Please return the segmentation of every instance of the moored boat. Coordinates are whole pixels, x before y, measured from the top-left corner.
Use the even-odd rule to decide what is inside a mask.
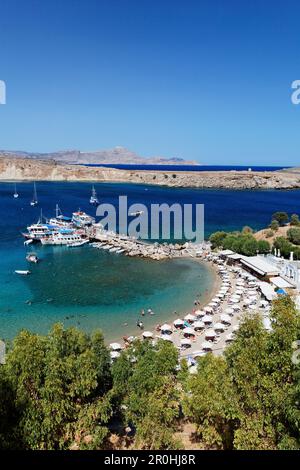
[[[39,259],[36,253],[28,253],[26,256],[26,260],[29,262],[36,263],[38,263]]]
[[[27,270],[15,270],[15,273],[21,275],[27,275],[31,274],[31,271]]]
[[[77,210],[79,211],[73,213],[72,216],[72,220],[73,224],[77,227],[86,227],[90,226],[95,223],[95,218],[91,216],[80,210]]]
[[[34,182],[33,198],[32,199],[30,203],[31,206],[35,206],[39,203],[38,202],[36,187],[36,183]]]
[[[96,191],[93,185],[92,187],[92,194],[90,198],[90,204],[94,205],[98,205],[99,203],[99,201],[97,197]]]

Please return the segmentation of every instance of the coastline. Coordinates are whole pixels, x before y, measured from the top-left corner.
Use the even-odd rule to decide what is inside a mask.
[[[205,266],[212,276],[212,283],[208,289],[200,297],[199,304],[195,305],[195,299],[191,299],[191,303],[182,311],[171,312],[162,319],[161,319],[159,315],[153,315],[153,320],[149,326],[149,314],[145,313],[147,320],[147,328],[144,329],[153,332],[153,336],[159,334],[156,330],[156,325],[168,322],[172,325],[174,320],[183,316],[189,313],[196,309],[201,309],[210,302],[212,298],[214,298],[221,285],[221,280],[218,274],[216,266],[204,259],[200,258],[193,258],[192,261]],[[104,335],[104,339],[107,344],[114,342],[118,342],[122,341],[122,338],[126,336],[132,336],[141,337],[143,331],[137,327],[128,329],[124,324],[124,334],[122,337],[115,335]],[[191,258],[186,256],[178,259],[183,259],[191,261]],[[139,318],[143,321],[143,317]]]
[[[300,174],[292,169],[279,170],[275,172],[267,171],[262,172],[254,171],[183,171],[157,170],[128,170],[103,167],[91,167],[79,165],[62,164],[54,161],[36,160],[12,157],[0,157],[0,181],[56,181],[79,182],[117,182],[144,184],[176,188],[221,189],[295,189],[300,188]]]

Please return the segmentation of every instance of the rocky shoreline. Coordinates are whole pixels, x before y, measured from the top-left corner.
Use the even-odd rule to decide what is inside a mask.
[[[9,157],[0,157],[0,181],[70,181],[83,182],[87,181],[104,182],[126,182],[183,188],[183,187],[225,189],[293,189],[300,188],[300,174],[292,170],[283,170],[272,172],[238,171],[167,171],[124,170],[102,167],[91,167],[79,165],[69,165],[47,160],[35,160]]]

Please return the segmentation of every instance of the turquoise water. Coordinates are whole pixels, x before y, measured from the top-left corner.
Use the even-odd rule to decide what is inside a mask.
[[[29,224],[37,220],[41,206],[46,216],[54,215],[55,204],[58,203],[66,216],[79,207],[92,214],[96,210],[89,205],[90,184],[80,183],[37,183],[40,206],[32,208],[29,204],[32,193],[32,183],[18,184],[19,200],[12,197],[13,185],[9,183],[0,183],[0,338],[12,338],[22,327],[45,333],[54,322],[61,321],[67,326],[74,325],[88,331],[101,327],[108,339],[117,339],[122,336],[136,331],[136,322],[142,309],[152,308],[156,315],[143,317],[146,328],[173,317],[175,309],[179,314],[192,310],[195,298],[204,299],[213,283],[213,274],[206,266],[191,260],[173,260],[160,262],[130,258],[97,250],[87,246],[75,249],[63,247],[44,247],[35,245],[34,249],[42,260],[37,266],[29,265],[33,275],[24,277],[15,274],[14,269],[27,269],[28,265],[25,259],[26,252],[20,232]],[[233,230],[247,224],[259,229],[267,224],[273,212],[286,209],[289,213],[300,212],[300,191],[242,191],[175,189],[137,185],[100,183],[95,185],[101,202],[116,202],[118,196],[127,194],[131,202],[152,203],[196,202],[205,204],[206,235],[218,229]]]

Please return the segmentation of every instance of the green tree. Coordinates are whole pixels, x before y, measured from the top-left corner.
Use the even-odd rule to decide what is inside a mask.
[[[275,220],[272,220],[269,226],[271,230],[275,232],[278,231],[279,227],[280,226],[278,221],[274,219]]]
[[[253,237],[251,238],[250,238],[243,243],[242,250],[242,254],[246,255],[247,256],[251,256],[256,255],[259,248],[258,247],[258,243],[254,237]]]
[[[278,211],[279,212],[275,212],[272,216],[272,220],[276,220],[279,224],[281,226],[285,225],[289,221],[289,217],[287,213],[286,212]]]
[[[13,347],[8,355],[6,367],[7,376],[16,397],[16,406],[21,416],[19,424],[21,435],[25,448],[34,449],[67,449],[75,442],[79,448],[101,448],[109,431],[105,426],[111,416],[111,406],[108,393],[111,385],[109,353],[104,345],[102,334],[98,332],[94,333],[91,337],[73,328],[65,330],[61,325],[57,324],[53,328],[48,336],[43,336],[23,331],[14,340]]]
[[[171,342],[159,341],[157,345],[153,346],[148,341],[138,342],[123,353],[122,366],[120,364],[113,367],[114,390],[120,390],[124,377],[127,383],[123,385],[121,407],[124,411],[125,423],[133,426],[136,431],[135,440],[135,447],[149,449],[173,449],[176,444],[173,437],[179,413],[179,402],[180,394],[177,385],[176,372],[178,353]],[[129,365],[131,363],[131,371]]]
[[[282,237],[277,237],[274,241],[273,246],[278,250],[279,248],[281,256],[283,256],[286,258],[288,258],[290,256],[290,252],[295,250],[294,249],[293,246],[286,238]]]
[[[298,214],[292,214],[290,220],[290,225],[295,226],[299,226],[300,224],[300,222]]]
[[[296,227],[291,227],[287,232],[287,237],[290,242],[296,245],[300,245],[300,228]]]
[[[258,249],[259,253],[264,254],[266,254],[270,252],[270,245],[268,241],[264,240],[259,240],[258,243]]]
[[[222,246],[224,241],[227,236],[227,233],[223,231],[219,231],[212,234],[209,239],[212,245],[212,248],[218,248]]]
[[[210,448],[225,449],[231,449],[233,445],[234,431],[239,421],[239,416],[240,412],[238,403],[230,377],[230,372],[224,359],[220,357],[215,357],[211,354],[209,354],[198,360],[198,367],[197,374],[189,377],[185,385],[186,393],[183,403],[183,410],[185,415],[197,425],[197,434],[206,447]]]

